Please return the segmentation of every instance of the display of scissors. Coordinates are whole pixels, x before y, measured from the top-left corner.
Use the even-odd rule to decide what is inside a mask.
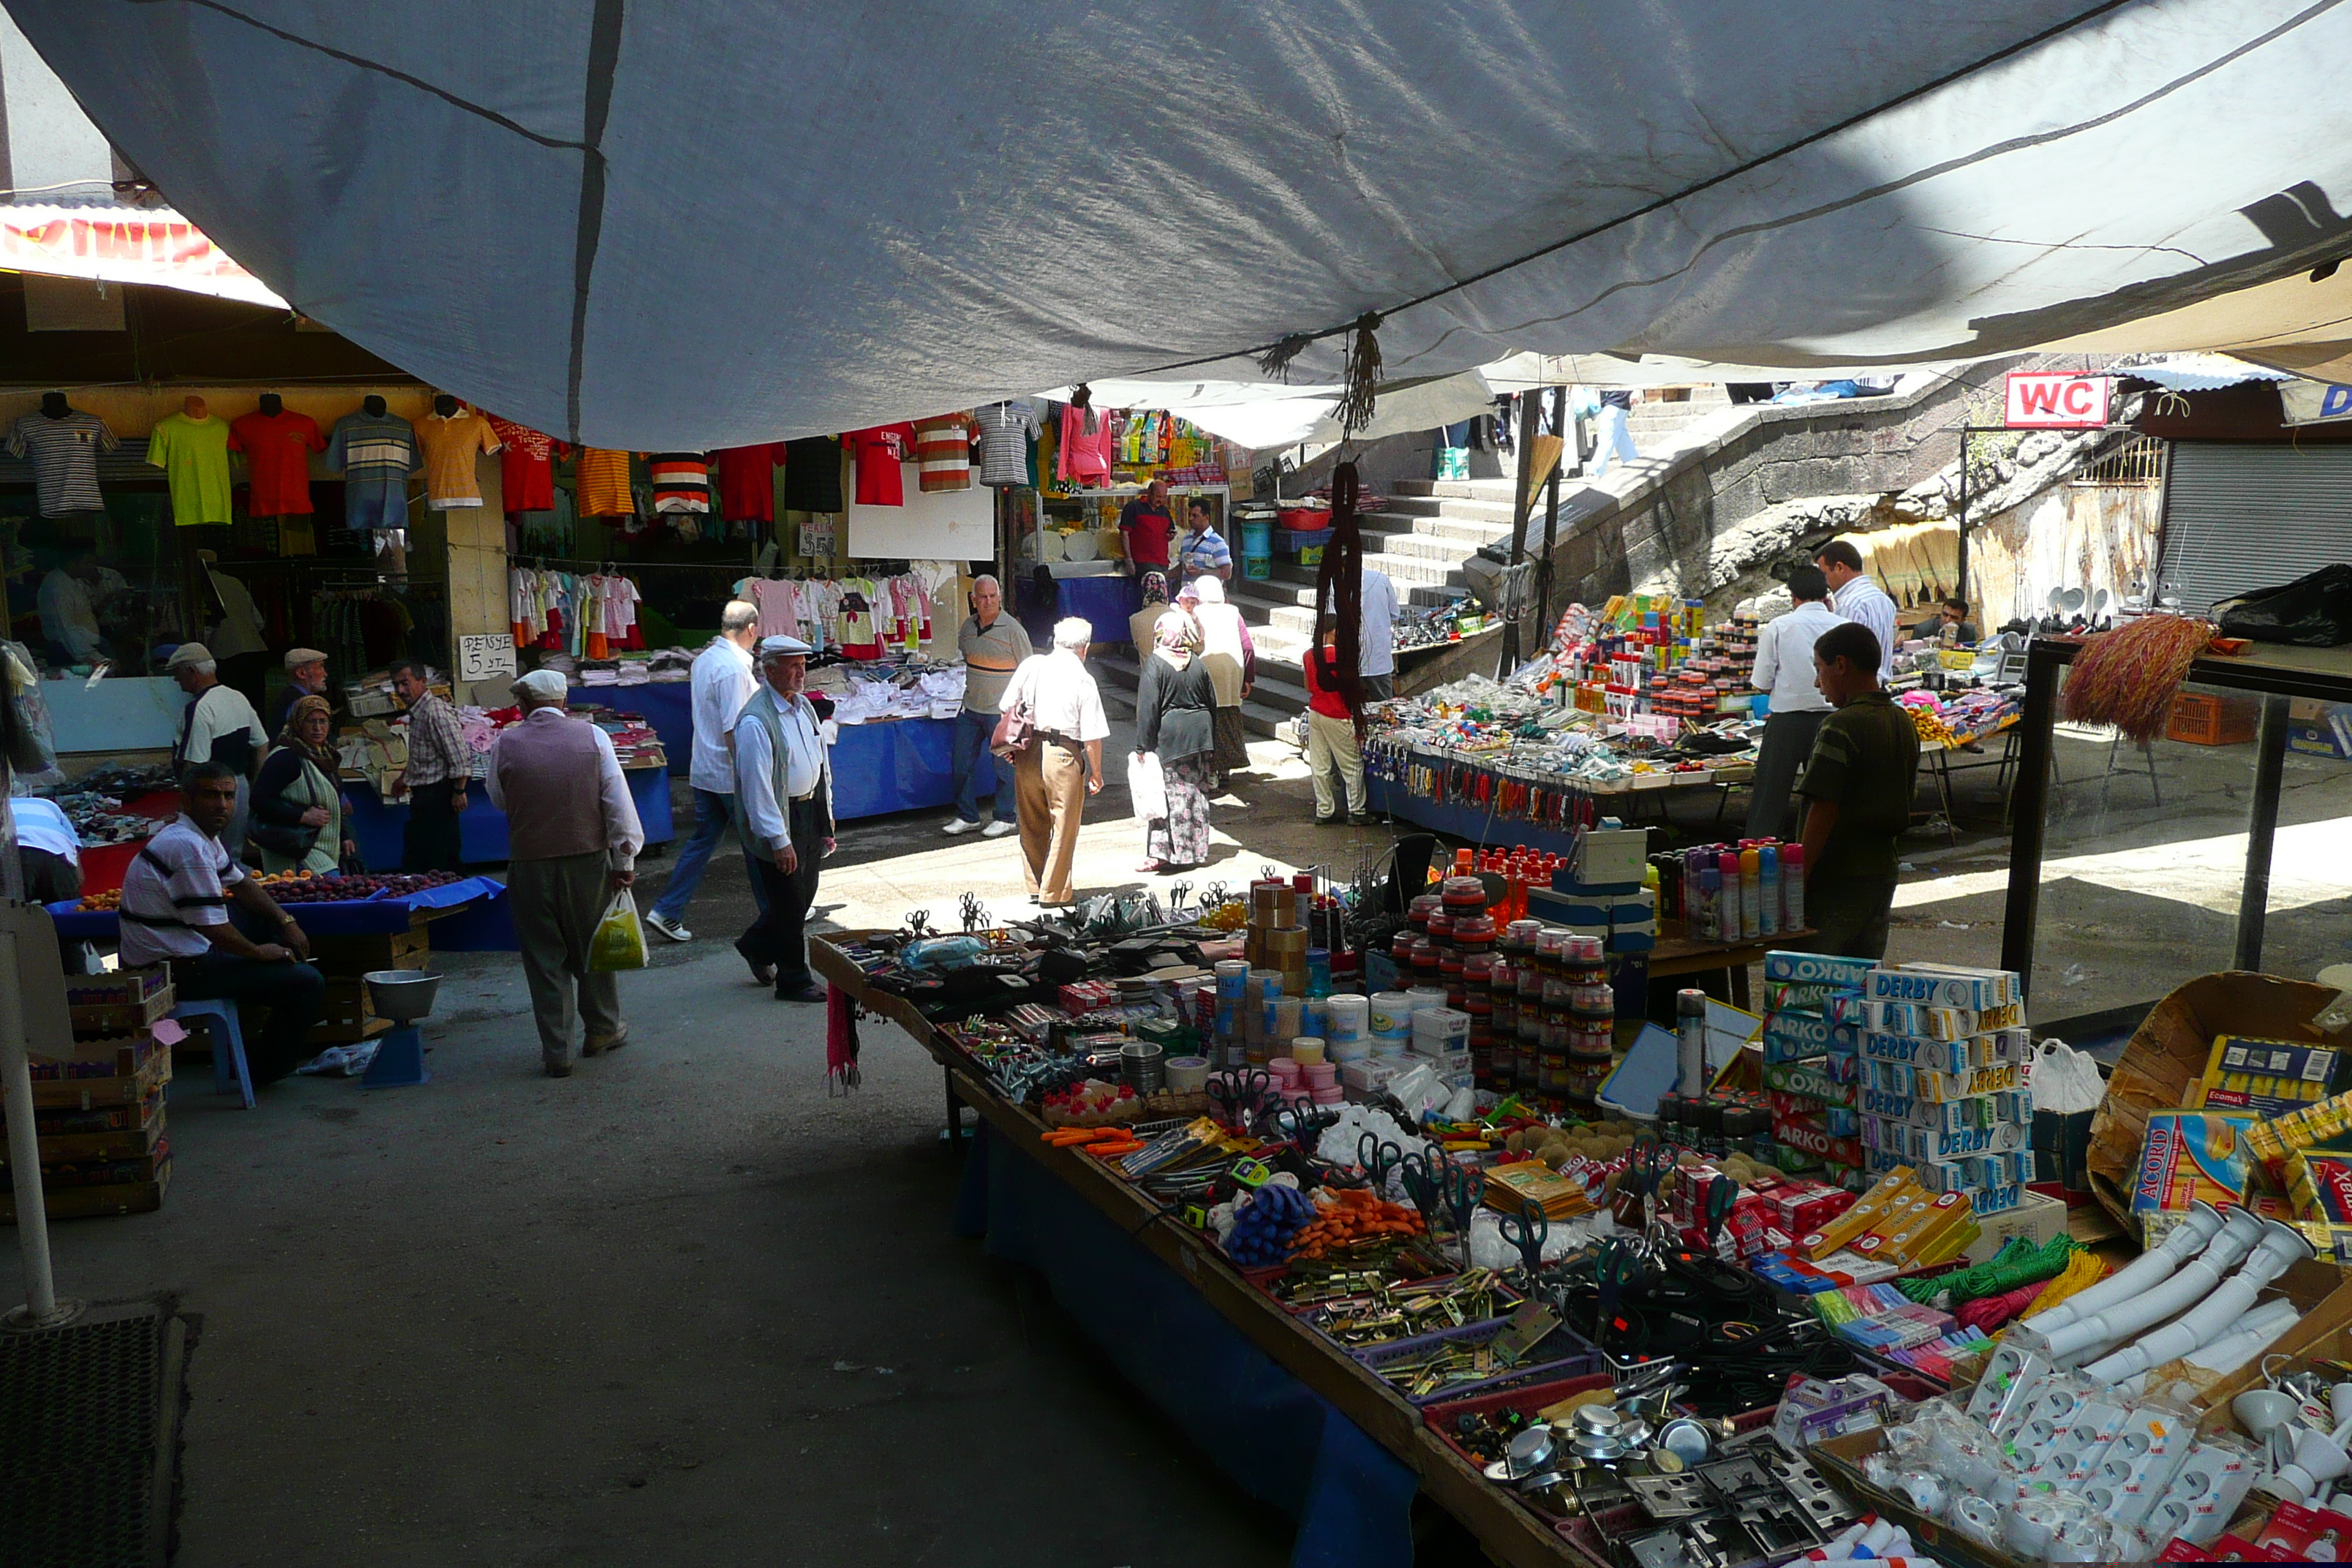
[[[1656,1221],[1656,1198],[1664,1174],[1675,1168],[1674,1161],[1661,1142],[1652,1138],[1643,1138],[1636,1141],[1628,1156],[1627,1176],[1643,1203],[1643,1225],[1645,1234]]]
[[[1613,1237],[1601,1242],[1595,1258],[1595,1278],[1599,1291],[1600,1309],[1595,1321],[1595,1335],[1600,1335],[1616,1322],[1619,1304],[1624,1289],[1639,1281],[1645,1268],[1640,1247]]]
[[[1259,1068],[1231,1069],[1210,1079],[1204,1090],[1220,1113],[1216,1119],[1224,1124],[1246,1130],[1259,1105],[1274,1087],[1271,1075]]]
[[[1524,1201],[1518,1215],[1504,1215],[1497,1225],[1504,1242],[1518,1250],[1526,1274],[1531,1281],[1540,1268],[1542,1249],[1549,1233],[1548,1218],[1539,1205],[1531,1199]]]
[[[1436,1167],[1443,1163],[1443,1155],[1404,1154],[1395,1164],[1399,1177],[1408,1198],[1421,1215],[1425,1227],[1432,1233],[1435,1231],[1440,1215],[1440,1177]]]
[[[1719,1256],[1718,1240],[1725,1223],[1736,1202],[1738,1187],[1732,1177],[1718,1174],[1709,1183],[1704,1202],[1703,1221],[1710,1255]]]
[[[1400,1166],[1405,1155],[1397,1143],[1381,1139],[1376,1133],[1367,1131],[1360,1134],[1358,1150],[1360,1165],[1368,1173],[1375,1194],[1385,1194],[1389,1173]]]

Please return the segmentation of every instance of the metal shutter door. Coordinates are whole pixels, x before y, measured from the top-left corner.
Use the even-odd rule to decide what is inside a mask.
[[[2295,448],[2287,443],[2175,442],[2168,465],[2160,576],[2161,593],[2189,613],[2201,613],[2215,602],[2249,590],[2284,584],[2330,563],[2352,562],[2352,443]]]

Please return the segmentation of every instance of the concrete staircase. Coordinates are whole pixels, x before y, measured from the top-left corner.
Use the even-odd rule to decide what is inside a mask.
[[[1509,539],[1517,480],[1507,477],[1451,481],[1400,480],[1387,486],[1383,509],[1360,517],[1369,565],[1386,574],[1405,599],[1414,587],[1467,586],[1462,564],[1484,545]],[[1267,737],[1307,705],[1300,658],[1312,638],[1317,569],[1299,566],[1277,551],[1269,579],[1251,581],[1237,574],[1227,585],[1228,596],[1242,611],[1257,653],[1256,682],[1243,710],[1245,729]],[[1644,452],[1670,444],[1675,431],[1727,405],[1720,386],[1693,387],[1691,400],[1639,404],[1628,419],[1637,445]],[[1139,667],[1133,652],[1102,647],[1089,656],[1107,703],[1131,708]]]

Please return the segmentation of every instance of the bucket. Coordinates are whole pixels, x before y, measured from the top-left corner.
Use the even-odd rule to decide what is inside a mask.
[[[1270,557],[1272,550],[1272,527],[1266,521],[1244,521],[1241,523],[1242,552],[1245,557]]]
[[[1262,581],[1271,579],[1271,557],[1267,555],[1254,555],[1244,554],[1243,561],[1243,574],[1246,580]]]

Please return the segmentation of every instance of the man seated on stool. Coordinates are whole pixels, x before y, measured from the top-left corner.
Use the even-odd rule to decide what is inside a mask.
[[[179,1000],[226,998],[238,1002],[250,1079],[257,1087],[285,1077],[317,1052],[307,1037],[320,1008],[324,978],[308,961],[310,943],[301,929],[229,855],[218,837],[236,808],[238,774],[225,763],[201,760],[183,773],[184,812],[140,850],[124,875],[120,909],[121,964],[127,968],[167,963]],[[255,942],[229,921],[231,902],[275,932],[276,941]],[[268,1025],[257,1036],[249,1007],[267,1006]]]

